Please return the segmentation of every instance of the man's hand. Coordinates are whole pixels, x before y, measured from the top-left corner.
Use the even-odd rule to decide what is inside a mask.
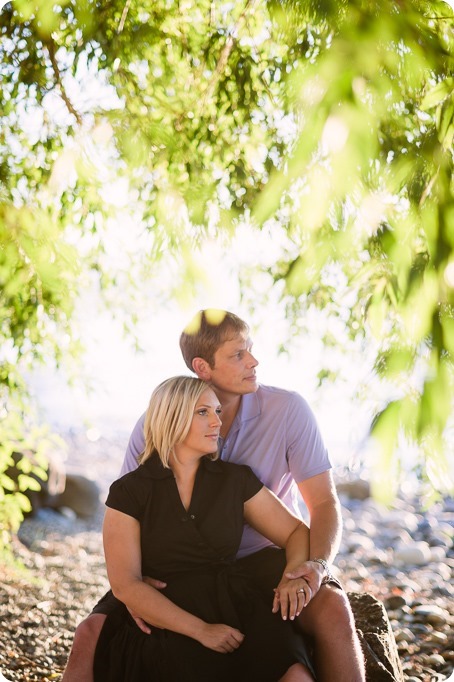
[[[141,618],[129,609],[128,610],[131,616],[140,630],[146,634],[151,634],[151,629],[149,625]],[[164,589],[167,585],[165,582],[151,578],[147,577],[143,577],[143,581],[147,584],[151,586],[156,589]]]
[[[194,638],[204,646],[219,653],[231,653],[239,647],[244,639],[244,635],[237,629],[224,624],[214,624],[204,623],[199,633],[195,634]]]
[[[308,560],[290,571],[284,571],[284,577],[290,580],[294,580],[302,577],[308,583],[314,597],[320,588],[324,574],[324,568],[320,563]]]

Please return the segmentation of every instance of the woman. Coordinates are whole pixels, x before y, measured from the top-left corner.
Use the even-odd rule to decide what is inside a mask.
[[[221,408],[215,394],[208,384],[191,377],[175,377],[164,382],[153,392],[145,420],[145,449],[138,469],[124,476],[112,485],[109,493],[103,532],[108,577],[115,595],[122,603],[106,620],[95,654],[95,679],[104,682],[144,682],[194,682],[215,681],[308,682],[314,679],[309,670],[302,640],[294,633],[291,622],[306,603],[305,581],[282,579],[276,590],[273,603],[260,592],[235,559],[245,521],[286,551],[288,572],[308,557],[308,530],[301,520],[290,514],[282,503],[260,483],[249,467],[218,461],[217,454]],[[145,634],[136,626],[127,609],[153,626],[151,634]],[[141,580],[145,574],[166,582],[166,588],[160,591]]]

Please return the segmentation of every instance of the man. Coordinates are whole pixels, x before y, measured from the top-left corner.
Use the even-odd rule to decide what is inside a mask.
[[[305,606],[297,619],[298,627],[313,640],[315,668],[319,682],[361,682],[365,680],[364,661],[347,596],[332,577],[329,568],[338,550],[341,534],[341,519],[340,506],[331,472],[331,465],[314,417],[307,403],[296,393],[258,384],[256,374],[257,361],[253,355],[248,325],[234,314],[225,311],[207,310],[200,312],[179,337],[181,350],[188,368],[213,387],[222,406],[220,449],[222,459],[249,465],[260,479],[293,511],[298,513],[298,490],[310,516],[310,558],[291,577],[305,577]],[[62,682],[91,682],[93,653],[109,604],[108,598],[77,628],[73,647]],[[239,557],[243,557],[245,570],[253,571],[258,581],[268,589],[276,573],[272,564],[280,554],[269,550],[269,542],[249,527],[245,527]],[[137,424],[131,436],[121,473],[137,468],[137,457],[144,449],[143,416]],[[145,631],[150,631],[146,624],[137,619],[138,626]],[[154,581],[153,586],[164,588],[165,584]]]

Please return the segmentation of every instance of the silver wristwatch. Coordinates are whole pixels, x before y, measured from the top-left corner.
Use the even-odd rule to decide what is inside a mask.
[[[322,565],[324,569],[325,573],[325,574],[322,579],[321,584],[325,584],[333,580],[333,576],[330,569],[329,564],[323,559],[317,558],[313,558],[315,559],[310,559],[310,561],[318,563]]]

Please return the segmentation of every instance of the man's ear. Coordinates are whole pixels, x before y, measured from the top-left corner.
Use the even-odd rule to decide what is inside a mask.
[[[199,357],[193,358],[192,364],[193,370],[198,377],[203,380],[208,381],[211,377],[211,370],[209,365],[207,361]]]

